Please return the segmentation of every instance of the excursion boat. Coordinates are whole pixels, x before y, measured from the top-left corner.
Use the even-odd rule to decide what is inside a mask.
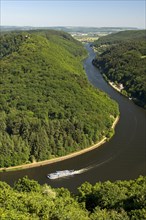
[[[55,179],[64,177],[74,175],[74,170],[63,170],[61,171],[56,171],[55,173],[51,173],[46,176],[50,179]]]

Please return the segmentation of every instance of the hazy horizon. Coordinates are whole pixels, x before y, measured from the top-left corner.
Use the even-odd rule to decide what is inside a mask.
[[[28,1],[20,0],[1,0],[1,26],[15,26],[50,27],[94,27],[98,28],[105,27],[118,27],[125,28],[129,27],[134,28],[145,29],[145,0],[126,0],[128,1],[105,0],[101,1],[101,0],[94,1],[84,0],[64,1],[60,0],[56,1],[46,0],[32,0]]]
[[[29,27],[40,28],[44,28],[42,27],[47,28],[57,27],[60,28],[58,27],[62,28],[60,27],[71,28],[130,28],[137,29],[141,29],[141,28],[135,27],[125,26],[79,26],[81,25],[76,26],[78,25],[74,26],[73,25],[67,26],[68,25],[64,26],[63,25],[57,26],[59,25],[53,26],[39,26],[25,25],[0,25],[0,26],[11,27]],[[143,29],[144,29],[146,28],[142,28]]]

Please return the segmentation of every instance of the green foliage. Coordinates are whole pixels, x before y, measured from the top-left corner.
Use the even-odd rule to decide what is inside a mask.
[[[96,219],[105,220],[138,220],[136,219],[142,220],[146,219],[146,177],[140,176],[137,180],[123,181],[117,181],[113,183],[109,181],[101,183],[96,183],[94,186],[86,182],[79,187],[79,191],[78,195],[69,192],[69,190],[62,188],[53,189],[47,185],[40,186],[36,181],[30,180],[26,177],[18,181],[15,185],[14,189],[4,182],[0,182],[0,202],[1,206],[0,211],[0,215],[2,220],[8,219],[10,220],[21,219],[27,220],[31,219],[44,220],[63,220],[67,219],[74,220],[98,220]]]
[[[111,128],[106,136],[108,140],[109,139],[114,135],[114,130],[115,129]]]
[[[138,41],[136,40],[142,41],[140,40],[144,41],[146,36],[146,31],[144,30],[127,30],[125,31],[121,31],[117,33],[113,33],[102,37],[100,38],[96,41],[94,43],[95,46],[107,45],[111,44],[115,44],[123,42],[131,42],[131,40],[136,41],[134,40]]]
[[[129,218],[126,212],[123,211],[123,210],[119,212],[114,210],[101,209],[98,207],[96,207],[94,211],[90,216],[90,219],[93,220],[99,220],[97,219],[102,220],[129,220]]]
[[[40,187],[40,186],[37,182],[33,180],[29,180],[27,176],[22,179],[19,179],[17,183],[15,183],[14,188],[15,189],[20,192],[29,192],[33,191],[35,192],[39,191]]]
[[[93,60],[93,64],[97,66],[106,77],[108,79],[114,82],[122,83],[124,87],[123,94],[130,97],[139,105],[145,108],[146,106],[146,67],[145,69],[146,63],[146,50],[145,31],[127,31],[123,32],[120,32],[116,34],[112,34],[108,36],[99,39],[95,44],[98,49],[102,48],[102,53],[98,54],[95,60]],[[105,48],[102,46],[106,44]]]
[[[39,31],[17,32],[8,33],[1,36],[1,54],[0,89],[1,96],[0,99],[0,152],[0,167],[7,167],[36,161],[40,161],[57,156],[62,156],[67,154],[84,148],[98,141],[108,133],[114,119],[111,120],[110,116],[116,117],[119,113],[117,104],[109,99],[107,95],[95,89],[89,84],[82,65],[82,59],[86,56],[86,52],[83,46],[66,33],[52,30],[50,31]]]

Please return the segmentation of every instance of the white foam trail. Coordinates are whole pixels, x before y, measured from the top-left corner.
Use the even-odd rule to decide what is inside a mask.
[[[87,171],[93,167],[86,167],[88,168],[84,168],[79,170],[75,170],[73,173],[74,175],[83,173]]]
[[[96,168],[94,167],[98,167],[108,162],[114,158],[112,157],[111,157],[106,160],[100,163],[95,165],[93,163],[93,165],[79,170],[75,170],[73,173],[73,175],[80,174],[86,172],[91,169]]]

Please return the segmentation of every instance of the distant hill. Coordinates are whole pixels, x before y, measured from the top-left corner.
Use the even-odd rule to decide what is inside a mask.
[[[41,27],[25,26],[0,26],[1,31],[8,31],[25,30],[37,30],[39,29],[50,30],[48,29],[53,30],[51,29],[55,30],[64,31],[69,33],[72,32],[78,32],[85,33],[94,32],[92,33],[101,32],[111,33],[127,30],[137,30],[137,28],[127,27],[80,27],[66,26],[62,26],[46,27]]]
[[[107,79],[112,81],[117,84],[122,83],[124,86],[123,94],[127,95],[134,100],[134,102],[143,107],[146,108],[146,30],[133,31],[125,31],[99,38],[94,44],[97,50],[97,57],[93,60],[93,64],[97,66],[106,77]]]
[[[0,145],[0,167],[6,167],[26,163],[48,159],[54,157],[60,156],[85,148],[100,140],[105,136],[110,137],[113,133],[111,126],[118,113],[118,105],[102,92],[95,89],[89,84],[82,65],[82,60],[86,57],[87,53],[81,43],[77,41],[67,33],[60,31],[49,30],[40,31],[36,30],[34,31],[21,31],[5,33],[1,34],[1,59],[0,63],[1,67],[0,76]]]
[[[94,43],[95,46],[99,46],[105,44],[113,44],[123,42],[127,42],[133,40],[145,40],[146,38],[146,30],[128,30],[126,31],[121,31],[117,33],[113,33],[106,36],[104,36],[100,38],[96,41]]]

